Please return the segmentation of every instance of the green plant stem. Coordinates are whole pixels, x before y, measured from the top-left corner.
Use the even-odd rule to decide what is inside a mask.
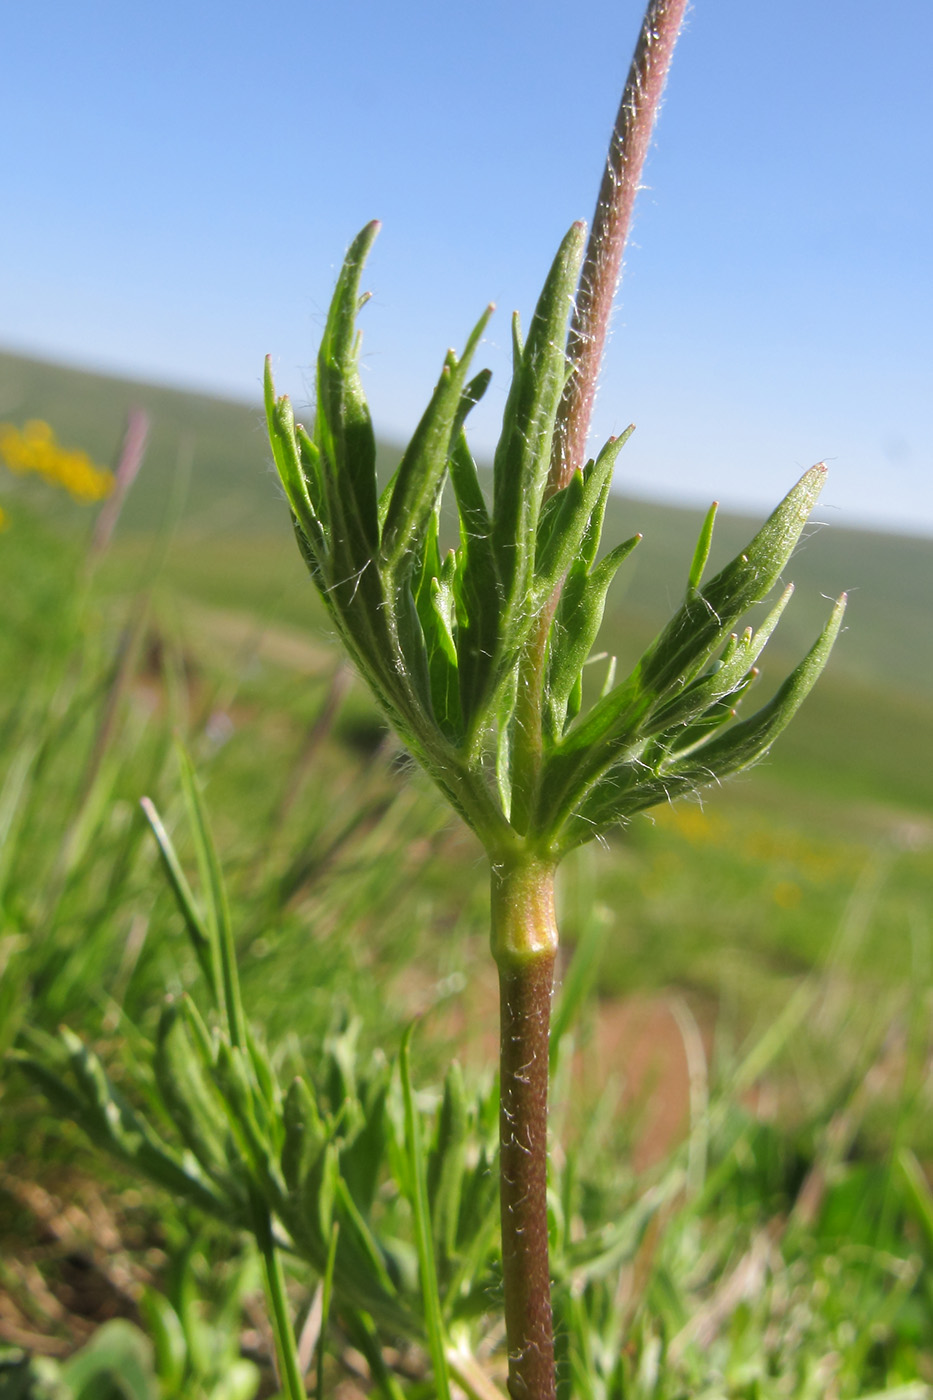
[[[613,131],[581,273],[567,343],[568,360],[572,368],[560,405],[552,450],[550,490],[560,489],[584,463],[591,414],[613,304],[640,179],[675,46],[686,9],[686,0],[649,0]]]
[[[272,1319],[276,1348],[284,1394],[288,1400],[307,1400],[307,1393],[303,1382],[280,1257],[273,1240],[271,1215],[263,1202],[256,1198],[253,1203],[254,1232],[262,1259],[266,1293]]]
[[[509,1358],[509,1392],[513,1400],[552,1400],[556,1393],[548,1247],[547,1174],[548,1047],[554,967],[558,942],[554,908],[554,864],[527,855],[492,867],[492,948],[500,972],[500,1194],[506,1327]]]

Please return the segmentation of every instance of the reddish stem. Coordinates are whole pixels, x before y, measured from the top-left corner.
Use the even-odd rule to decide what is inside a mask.
[[[555,1400],[556,1392],[547,1228],[547,1117],[550,1010],[557,937],[553,900],[553,866],[528,854],[492,866],[492,939],[500,980],[500,1191],[506,1326],[509,1356],[509,1393],[513,1400]],[[548,493],[561,489],[583,461],[597,378],[637,189],[671,58],[687,0],[650,0],[614,129],[568,336],[568,358],[572,369],[556,422]],[[521,665],[520,686],[531,702],[521,717],[525,762],[519,786],[524,799],[512,818],[522,832],[533,807],[540,767],[541,706],[548,631],[560,589],[542,610],[539,626]]]
[[[506,1327],[509,1356],[509,1392],[513,1400],[554,1400],[556,1389],[549,1267],[547,1205],[547,1130],[550,1011],[557,938],[554,910],[552,866],[528,857],[512,866],[494,866],[492,883],[493,949],[499,968],[500,994],[500,1192]]]
[[[619,279],[623,252],[629,233],[635,199],[669,67],[688,0],[651,0],[648,6],[615,123],[582,269],[567,344],[568,358],[573,370],[565,389],[558,416],[552,454],[550,491],[561,489],[585,460],[586,442],[611,311]]]
[[[517,970],[500,969],[500,1186],[506,1326],[509,1355],[509,1392],[514,1400],[552,1400],[556,1393],[548,1247],[547,1175],[548,1050],[554,955],[550,954]]]

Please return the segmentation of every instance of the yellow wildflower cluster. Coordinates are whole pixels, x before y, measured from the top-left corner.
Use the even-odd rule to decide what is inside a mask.
[[[35,472],[52,484],[63,487],[77,500],[91,503],[102,499],[112,492],[114,480],[111,472],[94,464],[87,453],[79,449],[65,449],[57,443],[54,432],[49,424],[40,420],[29,420],[21,430],[8,423],[0,423],[0,455],[10,469],[20,473]]]
[[[854,878],[861,867],[862,858],[857,849],[845,843],[816,839],[810,834],[765,821],[749,821],[747,814],[737,818],[689,804],[676,804],[658,811],[656,824],[676,833],[694,847],[710,847],[729,852],[735,857],[757,865],[784,866],[789,872],[816,884]],[[780,880],[774,894],[776,902],[783,907],[789,907],[799,898],[799,891],[791,880]]]

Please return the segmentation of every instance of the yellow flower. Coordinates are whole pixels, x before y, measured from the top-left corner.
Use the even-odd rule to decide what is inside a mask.
[[[0,423],[0,455],[11,470],[22,473],[35,472],[50,483],[64,488],[76,499],[86,502],[99,501],[112,492],[114,481],[112,473],[94,463],[87,453],[79,449],[66,449],[57,444],[52,426],[41,420],[29,420],[21,430],[8,423]]]

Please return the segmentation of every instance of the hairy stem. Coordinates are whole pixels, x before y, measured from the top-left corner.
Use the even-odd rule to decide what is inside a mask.
[[[562,488],[585,461],[586,442],[612,306],[619,278],[624,248],[629,234],[634,203],[673,52],[686,9],[686,0],[650,0],[644,19],[614,127],[582,269],[567,344],[568,359],[572,370],[560,406],[552,453],[549,491]]]
[[[571,368],[555,422],[547,496],[563,488],[585,461],[587,436],[607,332],[638,187],[662,93],[686,7],[686,0],[650,0],[615,121],[568,334],[567,357]],[[533,822],[539,784],[542,747],[542,711],[549,632],[564,583],[563,579],[542,609],[520,662],[514,765],[512,823],[525,833]]]
[[[552,865],[527,857],[508,866],[492,867],[492,941],[500,978],[500,1192],[506,1327],[509,1358],[509,1392],[513,1400],[552,1400],[556,1394],[547,1226],[547,1123],[549,1027],[557,934],[554,914]]]

